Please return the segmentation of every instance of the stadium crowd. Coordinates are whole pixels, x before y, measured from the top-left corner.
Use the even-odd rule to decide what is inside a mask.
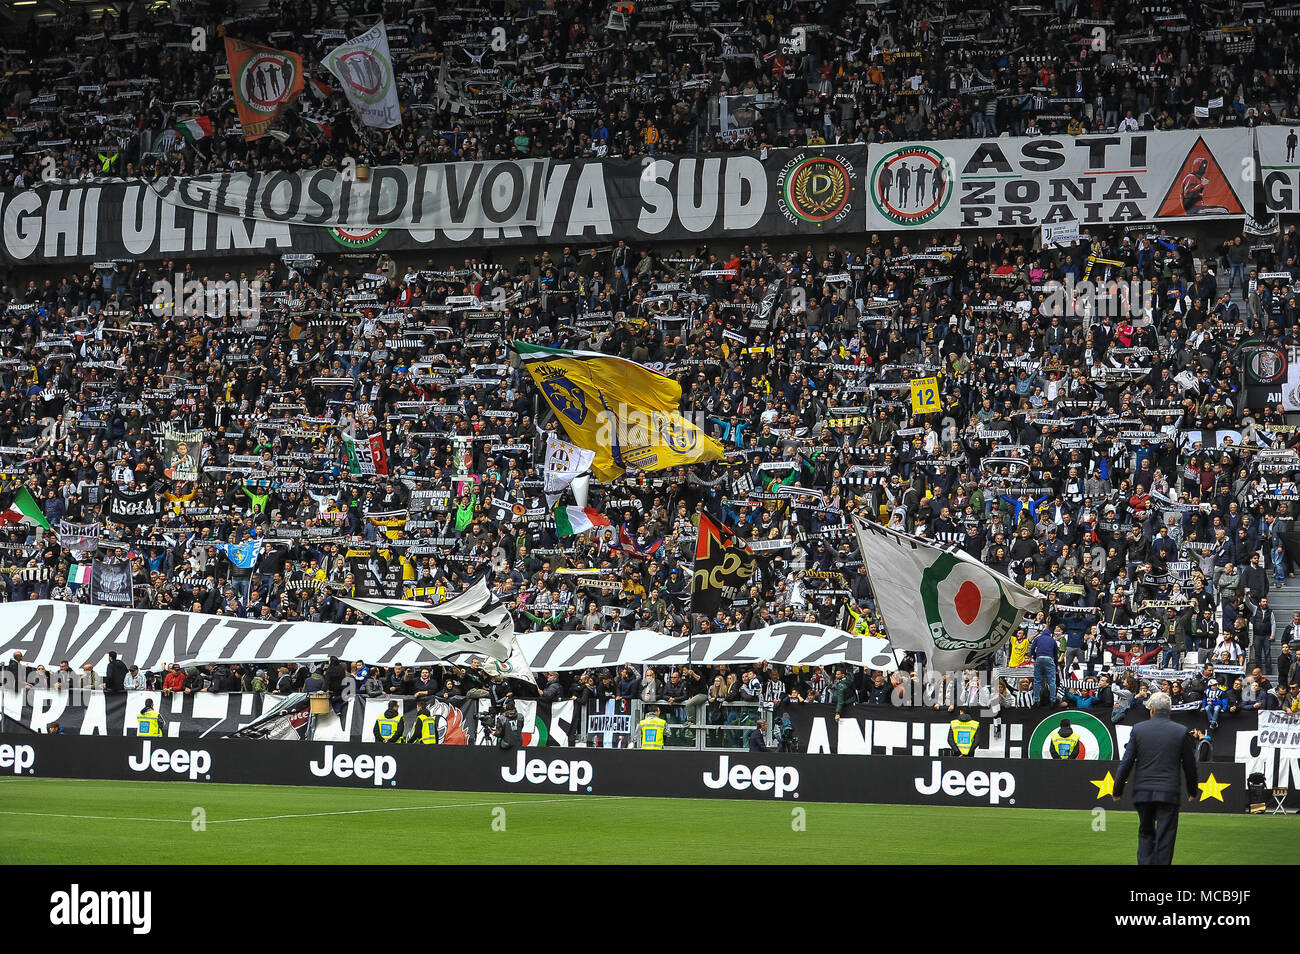
[[[1099,231],[1071,249],[1043,249],[1020,233],[934,235],[928,244],[875,235],[822,252],[757,241],[731,252],[628,247],[466,257],[461,266],[285,257],[242,270],[177,261],[68,267],[55,275],[6,274],[0,328],[0,506],[26,487],[53,530],[6,532],[4,598],[87,601],[74,529],[98,525],[97,549],[129,560],[132,604],[272,620],[361,621],[337,597],[358,591],[373,560],[411,595],[439,601],[485,577],[523,630],[649,629],[667,634],[748,629],[797,618],[878,634],[874,595],[852,538],[851,512],[956,547],[1048,592],[1050,604],[1005,647],[999,677],[931,672],[910,656],[898,674],[727,667],[659,673],[634,668],[547,677],[540,692],[663,701],[781,699],[939,705],[972,702],[1136,705],[1161,677],[1137,678],[1131,663],[1174,674],[1197,652],[1196,671],[1175,680],[1189,703],[1235,698],[1300,710],[1285,626],[1266,602],[1300,567],[1297,431],[1278,406],[1242,406],[1243,340],[1299,348],[1300,235],[1239,236],[1214,247],[1145,227]],[[119,19],[40,22],[23,52],[7,51],[4,186],[26,188],[52,153],[60,178],[317,167],[351,156],[372,164],[522,156],[597,156],[839,141],[1266,123],[1298,119],[1292,32],[1281,9],[1243,30],[1241,4],[1172,10],[1134,2],[955,12],[943,4],[827,2],[817,8],[820,31],[772,4],[650,3],[625,16],[604,3],[489,4],[507,27],[505,51],[482,29],[436,7],[386,10],[406,108],[402,127],[381,134],[352,127],[342,96],[311,83],[278,135],[247,143],[236,133],[220,38],[227,34],[299,51],[322,83],[321,55],[381,5],[272,4],[257,16],[214,1],[200,23],[154,23],[140,4]],[[591,504],[613,527],[560,539],[540,498],[543,435],[559,427],[509,353],[511,340],[616,353],[679,379],[686,412],[727,446],[726,460],[594,488]],[[706,510],[763,548],[750,592],[711,618],[691,619],[689,597],[695,528]],[[154,313],[153,281],[180,273],[188,280],[261,282],[256,313],[192,316]],[[170,692],[300,689],[320,673],[215,667],[131,676]],[[1111,313],[1045,315],[1047,282],[1089,279],[1112,287]],[[349,469],[346,435],[382,435],[389,473],[372,478]],[[943,411],[913,416],[905,384],[918,371],[938,376]],[[201,434],[197,479],[178,478],[171,433]],[[406,676],[366,666],[357,691],[398,692]],[[192,143],[171,132],[181,118],[208,116],[213,133]],[[154,502],[148,519],[112,520],[113,499]],[[435,667],[428,677],[443,694],[481,678]],[[1200,664],[1210,656],[1224,679],[1241,668],[1242,686],[1212,685]],[[256,541],[253,566],[237,568],[226,545]],[[196,24],[207,26],[207,50],[176,47]],[[720,94],[733,108],[751,126],[720,128]]]
[[[518,629],[651,629],[673,635],[690,629],[689,583],[696,515],[707,510],[762,547],[751,591],[695,630],[720,632],[803,618],[874,634],[873,595],[845,522],[852,511],[964,549],[997,569],[1047,585],[1051,604],[1025,631],[1051,636],[1064,671],[1141,662],[1176,670],[1189,650],[1276,673],[1277,641],[1291,638],[1267,607],[1269,589],[1286,586],[1300,559],[1295,521],[1295,432],[1278,408],[1239,408],[1241,340],[1255,334],[1288,348],[1297,344],[1290,283],[1257,275],[1299,257],[1295,230],[1252,251],[1240,301],[1222,283],[1238,240],[1207,251],[1198,271],[1190,242],[1140,230],[1096,237],[1092,249],[1036,250],[1011,236],[934,238],[935,255],[876,238],[857,251],[832,247],[823,257],[759,244],[722,260],[704,250],[673,255],[620,246],[579,259],[572,251],[450,270],[405,268],[381,254],[366,280],[341,264],[271,262],[257,271],[268,302],[255,322],[147,313],[154,274],[217,278],[179,263],[76,274],[5,289],[0,452],[6,455],[4,503],[26,486],[54,530],[101,524],[97,547],[131,559],[134,604],[269,619],[359,620],[337,597],[351,592],[374,557],[413,594],[437,601],[484,577],[514,611]],[[542,435],[556,426],[506,348],[514,340],[598,350],[657,366],[683,383],[684,409],[725,443],[728,458],[676,472],[645,473],[593,491],[591,505],[613,522],[596,533],[559,539],[539,494]],[[86,600],[64,534],[9,531],[6,597]],[[1043,281],[1104,270],[1151,287],[1138,316],[1042,317]],[[388,477],[350,473],[342,432],[384,435]],[[170,431],[204,432],[199,480],[176,480],[161,439]],[[904,381],[919,370],[938,375],[944,411],[912,416]],[[161,505],[154,519],[112,521],[112,498],[144,493]],[[442,328],[435,351],[391,322],[407,310]],[[237,569],[223,545],[257,541],[255,566]],[[856,673],[855,695],[872,697],[874,675]],[[802,693],[834,692],[832,679]],[[469,295],[488,305],[445,304]]]
[[[1046,3],[969,9],[941,2],[825,0],[791,5],[717,0],[490,2],[477,7],[277,0],[259,7],[216,0],[176,13],[173,6],[139,3],[36,20],[22,47],[3,50],[5,121],[0,173],[5,185],[31,185],[52,155],[56,178],[190,174],[238,169],[317,168],[349,157],[370,165],[534,156],[564,158],[679,153],[729,148],[1024,134],[1259,125],[1299,120],[1296,8],[1231,3],[1168,6],[1132,0]],[[273,134],[247,144],[240,132],[226,68],[225,36],[301,53],[310,81]],[[335,78],[320,64],[325,53],[385,14],[404,114],[401,126],[379,132],[354,125]],[[212,132],[192,144],[177,132],[178,122],[203,117]]]

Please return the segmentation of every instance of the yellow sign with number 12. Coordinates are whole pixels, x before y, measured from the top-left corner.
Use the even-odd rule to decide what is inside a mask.
[[[922,378],[917,378],[910,381],[911,390],[912,410],[913,414],[920,414],[940,411],[941,407],[936,376]]]

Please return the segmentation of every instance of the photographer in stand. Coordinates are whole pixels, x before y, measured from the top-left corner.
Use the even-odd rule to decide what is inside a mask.
[[[492,733],[498,747],[507,750],[522,746],[522,732],[523,720],[518,714],[514,701],[510,700],[506,702],[504,710],[498,715]]]

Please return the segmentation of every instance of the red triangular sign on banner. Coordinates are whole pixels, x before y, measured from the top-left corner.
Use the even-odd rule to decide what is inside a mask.
[[[1159,218],[1209,214],[1226,215],[1244,215],[1245,211],[1227,177],[1203,139],[1199,136],[1181,164],[1156,214]]]

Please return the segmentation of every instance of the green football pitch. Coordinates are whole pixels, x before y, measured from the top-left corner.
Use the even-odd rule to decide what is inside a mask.
[[[810,803],[708,799],[672,799],[493,794],[188,783],[160,783],[8,778],[0,782],[0,862],[7,864],[147,864],[436,863],[441,854],[460,863],[566,863],[624,861],[670,864],[733,862],[757,863],[1132,864],[1135,860],[1137,817],[1131,810],[1083,811]],[[1295,817],[1184,814],[1181,818],[1175,861],[1184,864],[1221,864],[1227,851],[1248,843],[1253,863],[1294,864],[1300,853],[1300,824]]]

